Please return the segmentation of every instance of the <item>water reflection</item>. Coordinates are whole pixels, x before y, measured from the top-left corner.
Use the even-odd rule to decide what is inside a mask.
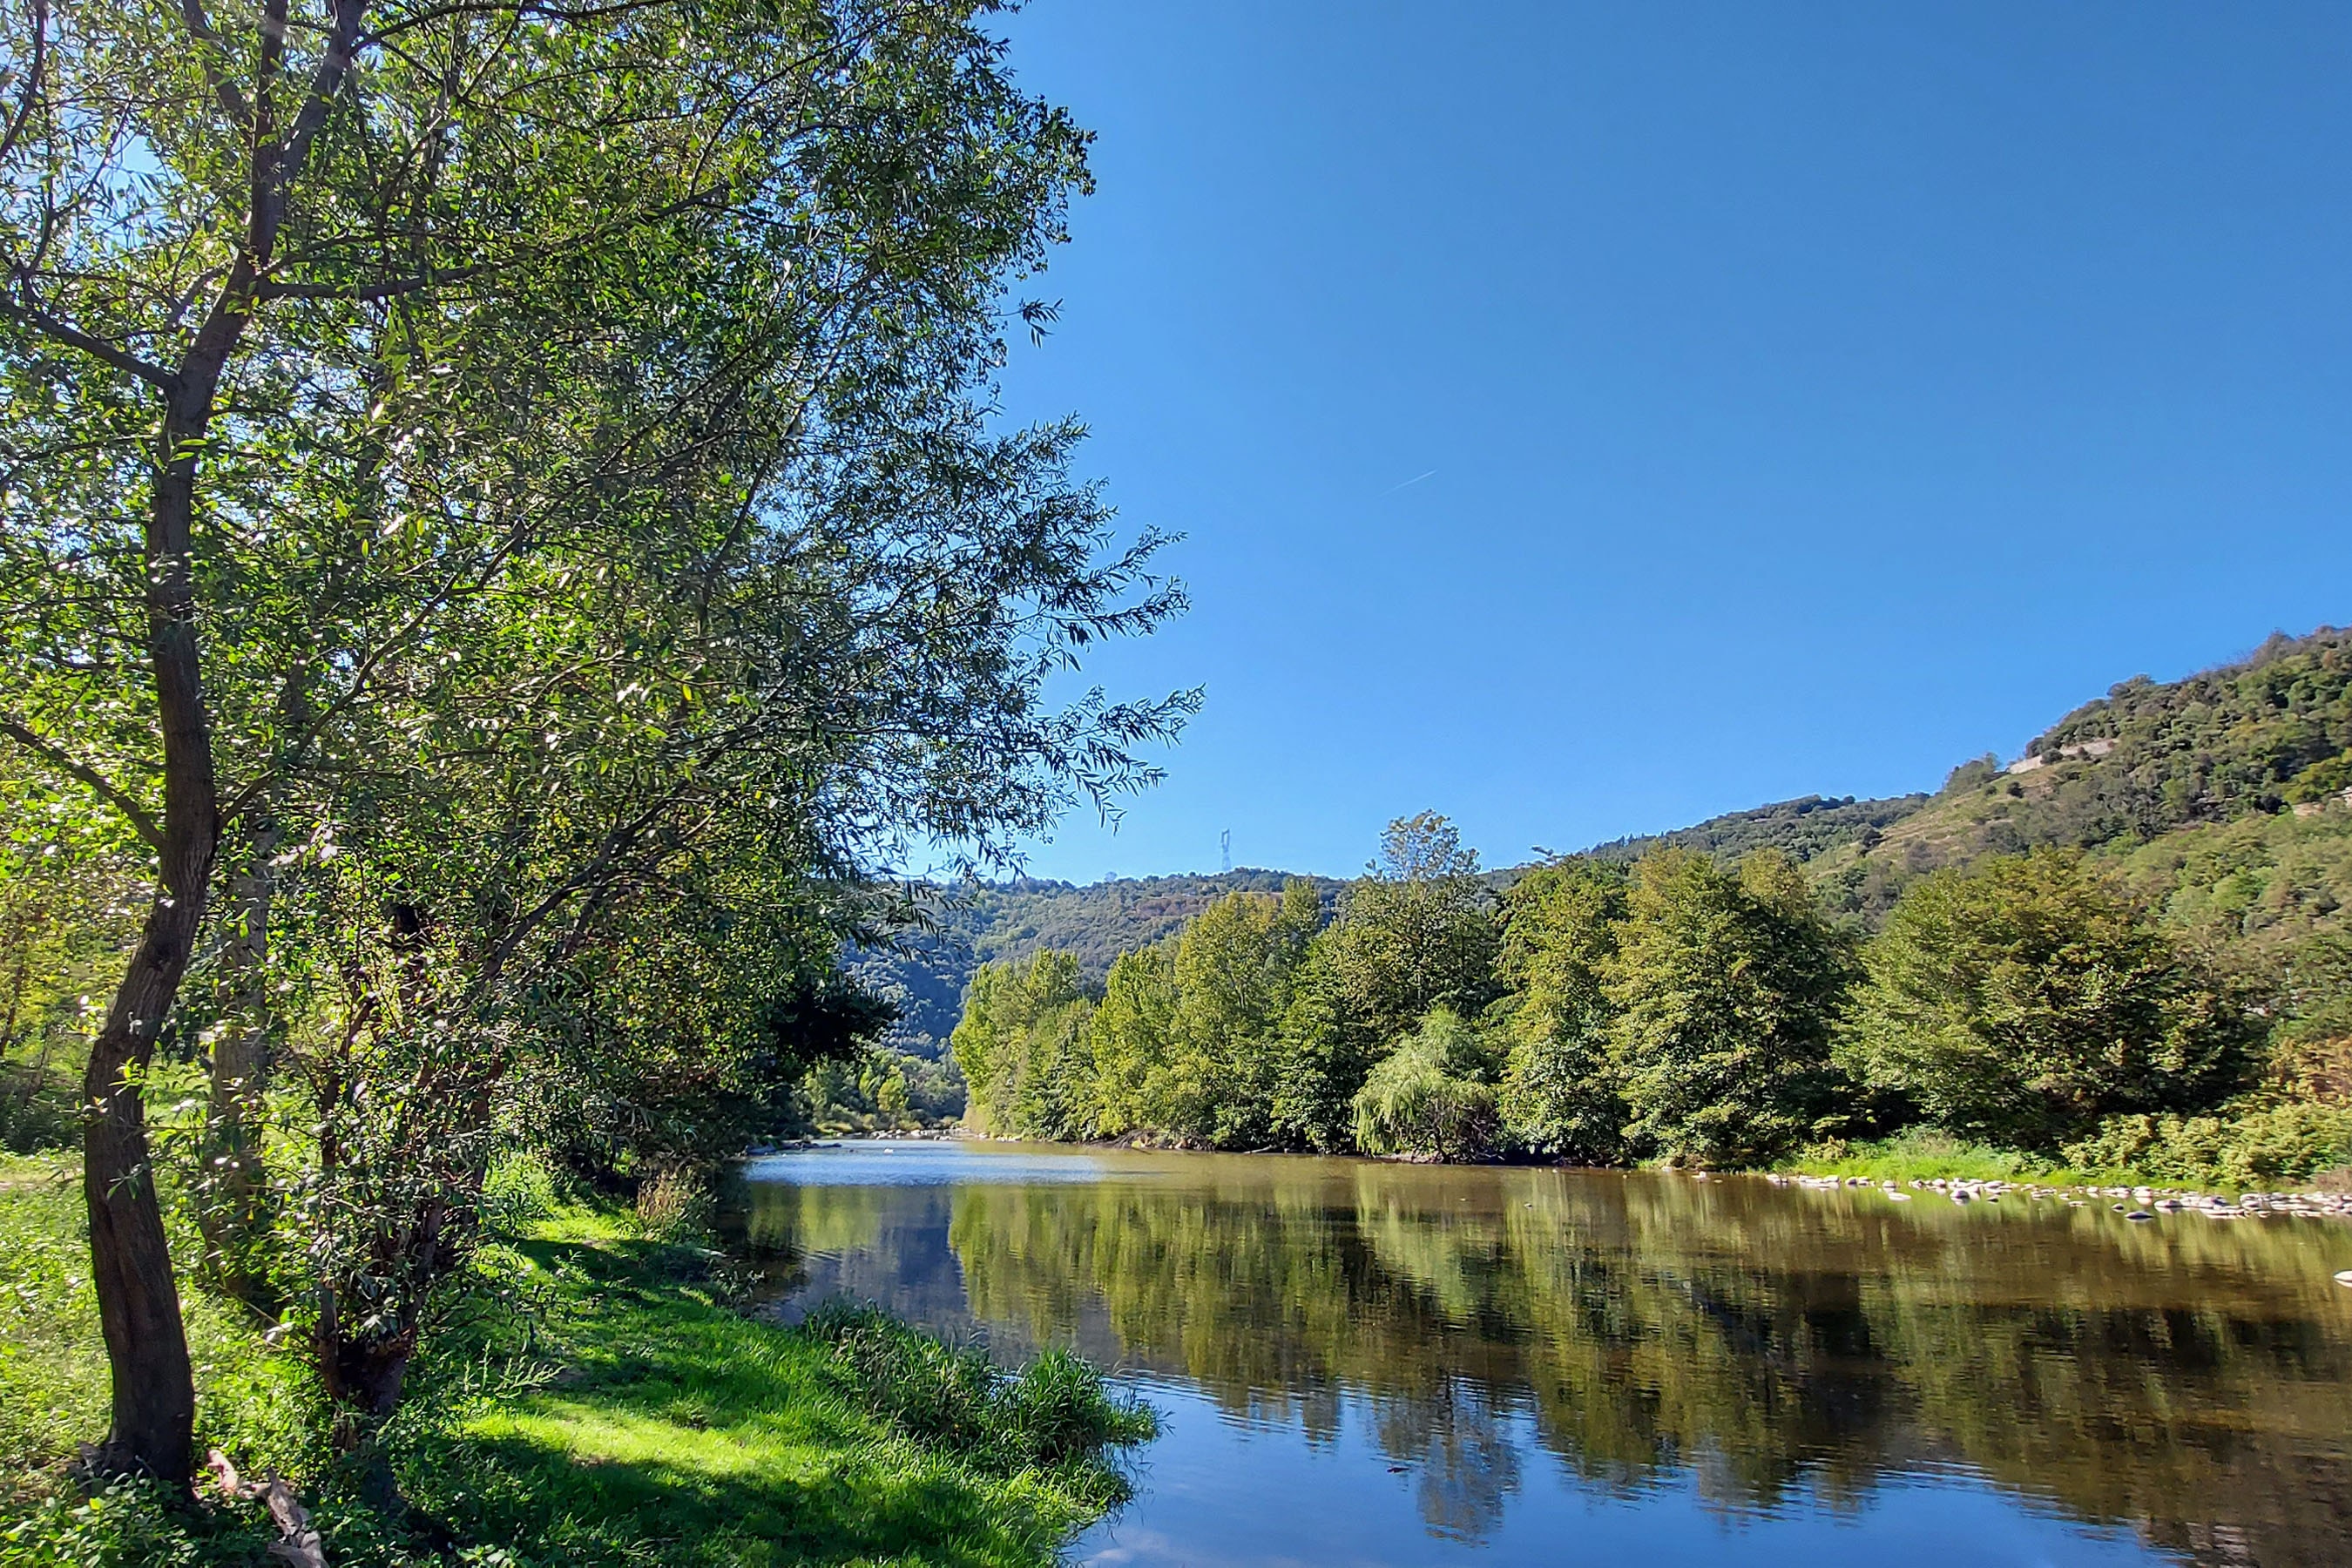
[[[1281,1157],[1093,1155],[911,1145],[890,1152],[819,1151],[758,1171],[747,1188],[746,1240],[781,1262],[787,1306],[845,1292],[1016,1351],[1055,1340],[1204,1397],[1225,1415],[1335,1452],[1349,1420],[1404,1481],[1433,1539],[1458,1543],[1495,1540],[1533,1485],[1532,1447],[1587,1500],[1683,1499],[1727,1521],[1883,1514],[1959,1476],[2197,1562],[2315,1564],[2352,1561],[2352,1295],[2329,1278],[2352,1263],[2352,1230],[2326,1222],[2172,1220],[2134,1226],[2102,1207],[1958,1205],[1656,1175],[1426,1168]]]

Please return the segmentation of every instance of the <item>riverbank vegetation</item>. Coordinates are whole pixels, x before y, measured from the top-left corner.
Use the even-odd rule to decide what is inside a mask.
[[[1148,633],[1183,606],[1150,529],[1124,535],[1075,465],[1079,425],[1008,426],[996,385],[1016,335],[1043,339],[1054,307],[1009,292],[1042,269],[1088,175],[1085,131],[1016,84],[987,5],[653,4],[554,14],[529,5],[319,0],[249,12],[66,0],[0,15],[0,244],[13,279],[0,319],[0,1129],[14,1147],[79,1143],[84,1260],[51,1259],[97,1320],[101,1401],[26,1384],[30,1407],[68,1410],[43,1455],[93,1445],[82,1473],[190,1487],[205,1436],[238,1436],[245,1367],[306,1415],[237,1456],[315,1478],[418,1553],[476,1504],[404,1459],[403,1433],[460,1364],[430,1347],[561,1262],[624,1309],[586,1253],[524,1259],[486,1228],[500,1163],[525,1152],[668,1226],[691,1224],[712,1163],[841,1097],[892,1118],[944,1091],[870,1055],[894,1010],[841,966],[916,922],[912,881],[995,868],[1079,801],[1115,812],[1196,699],[1047,700],[1046,687],[1106,639]],[[941,1542],[835,1531],[881,1555],[921,1550],[1013,1561],[1042,1539],[967,1488]],[[808,1349],[772,1352],[777,1421],[798,1422],[816,1373]],[[740,1473],[782,1500],[802,1460],[746,1429]],[[876,1483],[876,1518],[910,1521],[925,1463],[903,1453]],[[674,1540],[737,1539],[717,1490]],[[596,1537],[591,1486],[572,1485],[573,1528]]]
[[[978,1565],[1047,1564],[1066,1534],[1126,1496],[1122,1451],[1153,1433],[1150,1411],[1112,1396],[1092,1368],[1055,1353],[1011,1373],[867,1312],[841,1311],[792,1331],[751,1320],[730,1304],[743,1284],[693,1231],[616,1205],[548,1200],[553,1184],[528,1165],[502,1169],[493,1205],[502,1224],[470,1257],[467,1310],[438,1325],[417,1356],[401,1418],[386,1435],[401,1483],[401,1515],[368,1496],[332,1441],[331,1417],[299,1353],[228,1304],[197,1296],[187,1321],[200,1397],[199,1442],[222,1448],[247,1475],[273,1469],[309,1498],[331,1563],[393,1568],[446,1562],[530,1567],[913,1561]],[[66,1467],[108,1407],[107,1374],[69,1163],[21,1160],[0,1169],[0,1471],[12,1525],[0,1531],[0,1563],[14,1568],[127,1568],[267,1563],[278,1532],[257,1503],[212,1499],[192,1510],[150,1481],[73,1486]],[[191,1225],[175,1237],[190,1256],[202,1248]]]
[[[980,971],[952,1042],[980,1130],[1015,1136],[1356,1152],[1431,1159],[1507,1158],[1733,1167],[1785,1163],[1894,1175],[2084,1174],[2238,1188],[2309,1181],[2352,1161],[2352,803],[2326,789],[2352,735],[2352,641],[2331,632],[2271,644],[2252,665],[2161,689],[2136,682],[2059,725],[2017,771],[1971,763],[1934,800],[1746,815],[1709,832],[1611,846],[1500,876],[1484,872],[1445,820],[1428,814],[1392,824],[1376,864],[1324,913],[1319,888],[1227,893],[1167,940],[1120,954],[1094,985],[1074,956],[1048,952]]]

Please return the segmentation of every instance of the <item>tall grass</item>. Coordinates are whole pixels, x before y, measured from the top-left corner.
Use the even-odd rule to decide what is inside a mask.
[[[997,1476],[1035,1471],[1093,1507],[1108,1510],[1128,1500],[1132,1486],[1116,1454],[1158,1436],[1158,1416],[1146,1404],[1112,1394],[1099,1371],[1064,1350],[1048,1350],[1016,1373],[1002,1372],[977,1348],[950,1346],[870,1307],[835,1301],[820,1308],[802,1325],[801,1332],[831,1350],[845,1391],[912,1438],[943,1447]]]

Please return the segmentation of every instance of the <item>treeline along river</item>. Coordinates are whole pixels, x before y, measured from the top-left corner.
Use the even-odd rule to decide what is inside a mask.
[[[1875,1190],[1795,1191],[1749,1177],[1409,1165],[1316,1157],[1134,1153],[1015,1145],[862,1143],[754,1161],[744,1193],[742,1243],[769,1268],[782,1314],[845,1293],[1010,1352],[1062,1342],[1134,1376],[1171,1418],[1129,1510],[1077,1543],[1080,1561],[1108,1563],[1556,1562],[1762,1563],[2339,1564],[2352,1560],[2352,1292],[2331,1279],[2352,1265],[2352,1227],[2334,1220],[2168,1218],[2133,1225],[2101,1204],[1895,1202]]]

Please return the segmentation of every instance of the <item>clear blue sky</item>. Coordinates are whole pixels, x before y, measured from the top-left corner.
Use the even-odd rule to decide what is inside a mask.
[[[1361,866],[1388,817],[1434,806],[1495,864],[1806,793],[1870,795],[1935,787],[1954,763],[1992,749],[2009,756],[2050,720],[2136,672],[2169,679],[2248,650],[2271,630],[2352,621],[2352,6],[2332,4],[1309,4],[1303,0],[1042,0],[1007,24],[1021,77],[1096,129],[1099,187],[1035,292],[1065,302],[1059,331],[1012,366],[1007,408],[1020,417],[1076,410],[1095,430],[1085,457],[1125,519],[1187,533],[1171,556],[1197,606],[1181,625],[1096,660],[1088,674],[1124,692],[1205,685],[1208,708],[1114,837],[1082,815],[1033,855],[1035,873],[1076,879],[1216,868],[1221,828],[1240,864],[1345,874]]]

